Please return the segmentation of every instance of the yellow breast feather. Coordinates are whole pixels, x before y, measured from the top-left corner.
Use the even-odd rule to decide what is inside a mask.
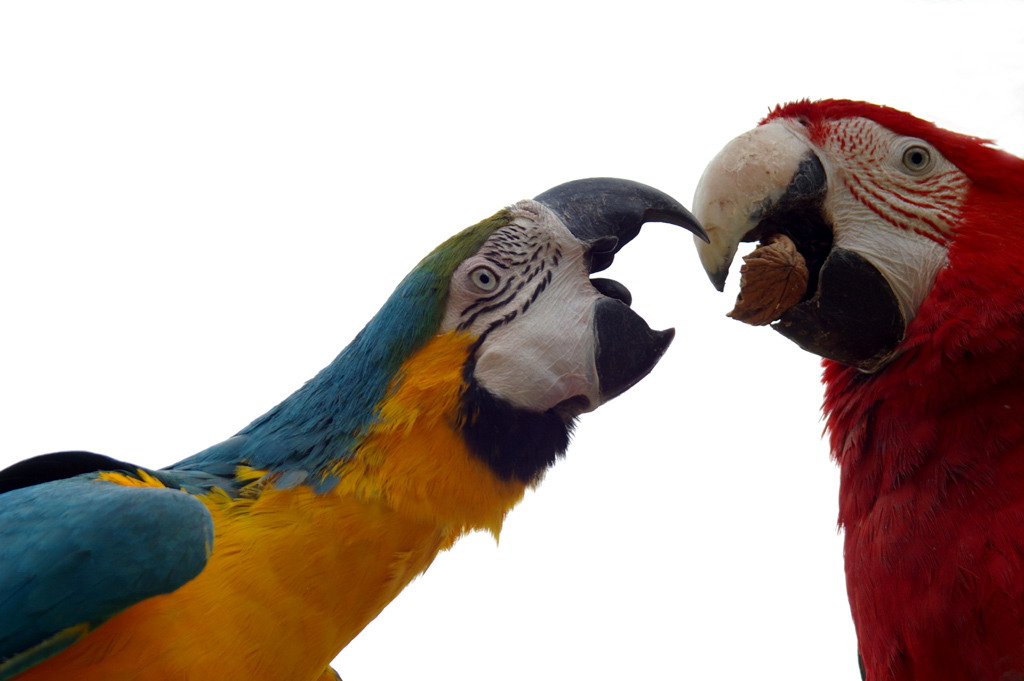
[[[523,497],[525,483],[501,480],[467,450],[458,433],[459,398],[464,387],[462,368],[473,338],[451,332],[435,338],[406,362],[379,410],[379,417],[353,456],[333,468],[340,481],[330,492],[317,494],[308,485],[276,490],[269,480],[257,480],[249,493],[235,499],[217,489],[200,497],[210,511],[216,528],[213,552],[203,573],[177,591],[141,602],[104,623],[82,641],[28,671],[22,680],[142,681],[223,681],[227,679],[283,679],[316,681],[339,651],[445,548],[470,529],[487,529],[497,536],[506,513]],[[106,472],[100,477],[116,484],[161,486],[160,481],[140,470],[138,476]],[[253,481],[260,473],[242,468],[242,477]],[[139,660],[148,660],[146,671],[139,673]]]

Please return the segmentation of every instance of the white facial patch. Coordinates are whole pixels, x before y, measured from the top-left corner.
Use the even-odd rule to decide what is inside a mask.
[[[897,296],[905,320],[909,323],[933,285],[936,275],[948,262],[946,245],[951,236],[969,184],[968,178],[925,141],[897,134],[868,119],[854,118],[834,122],[828,132],[821,156],[831,187],[824,209],[834,228],[834,245],[856,252],[873,264],[886,279]]]
[[[595,362],[594,305],[602,297],[590,282],[584,246],[548,208],[534,201],[521,201],[512,208],[513,222],[495,231],[477,253],[459,265],[452,278],[442,330],[461,330],[483,340],[477,351],[473,377],[483,388],[519,408],[543,412],[568,399],[581,396],[589,401],[591,410],[601,403]]]

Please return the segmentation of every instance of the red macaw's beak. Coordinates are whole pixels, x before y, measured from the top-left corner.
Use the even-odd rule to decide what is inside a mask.
[[[829,176],[820,158],[794,122],[778,120],[760,126],[732,140],[708,165],[695,192],[694,211],[707,233],[707,241],[695,240],[701,262],[715,287],[722,290],[740,242],[765,242],[779,234],[791,240],[808,270],[806,287],[796,302],[772,317],[772,328],[808,351],[872,373],[889,361],[904,334],[906,321],[897,296],[879,269],[856,251],[842,247],[828,210]],[[740,298],[771,297],[775,292],[753,289],[744,278]]]

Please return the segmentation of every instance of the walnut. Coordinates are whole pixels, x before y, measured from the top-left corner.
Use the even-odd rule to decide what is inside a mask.
[[[766,325],[778,319],[790,308],[799,302],[806,291],[809,273],[804,258],[797,250],[793,241],[783,234],[770,236],[767,241],[743,258],[744,263],[741,268],[740,292],[733,310],[727,316],[752,325]]]

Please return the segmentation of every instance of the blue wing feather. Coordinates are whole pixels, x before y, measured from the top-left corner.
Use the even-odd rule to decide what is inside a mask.
[[[213,547],[212,517],[200,501],[180,490],[154,487],[128,487],[100,480],[90,475],[47,482],[0,494],[0,681],[67,647],[92,628],[139,601],[177,589],[201,572]]]

